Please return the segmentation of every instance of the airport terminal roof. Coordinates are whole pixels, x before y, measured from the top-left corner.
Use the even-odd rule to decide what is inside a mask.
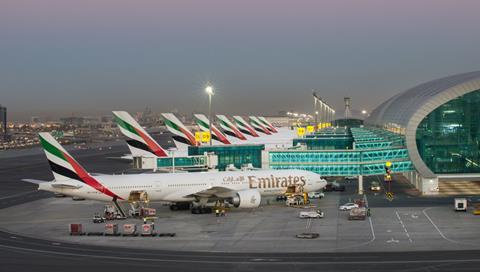
[[[406,143],[409,152],[410,158],[418,172],[425,178],[435,178],[436,176],[426,165],[421,158],[416,145],[416,130],[421,121],[430,113],[438,107],[451,100],[473,91],[480,90],[480,71],[475,71],[446,77],[438,79],[425,83],[419,85],[394,96],[378,106],[365,121],[365,125],[375,126],[390,129],[398,128],[397,132],[405,135]]]
[[[427,82],[407,90],[392,97],[377,107],[365,121],[368,125],[383,126],[390,124],[395,124],[405,128],[409,121],[418,110],[423,108],[430,109],[428,106],[435,106],[430,112],[442,104],[454,98],[475,90],[479,90],[480,78],[480,71],[475,71],[446,77]]]

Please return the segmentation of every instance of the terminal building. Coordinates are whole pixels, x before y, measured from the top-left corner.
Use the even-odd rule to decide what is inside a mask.
[[[398,94],[378,106],[366,120],[351,119],[333,120],[334,126],[311,132],[292,140],[292,148],[276,148],[266,150],[264,145],[242,145],[189,147],[190,158],[169,158],[153,160],[148,167],[159,168],[168,168],[174,165],[200,169],[206,169],[214,166],[220,170],[224,170],[232,166],[239,169],[248,164],[255,168],[288,169],[298,169],[312,171],[326,177],[347,176],[358,176],[359,193],[363,193],[363,176],[385,175],[387,162],[391,173],[402,174],[424,195],[433,195],[441,193],[441,188],[453,180],[472,182],[480,180],[480,71],[451,76],[435,80],[422,84]],[[473,189],[462,183],[458,187],[465,188],[464,194],[480,194],[480,185]]]
[[[405,174],[415,186],[424,194],[434,194],[439,191],[440,181],[454,178],[466,180],[480,178],[480,76],[480,71],[445,77],[422,84],[398,94],[378,106],[365,121],[365,127],[374,127],[393,132],[404,137],[409,157],[413,165],[414,170]]]

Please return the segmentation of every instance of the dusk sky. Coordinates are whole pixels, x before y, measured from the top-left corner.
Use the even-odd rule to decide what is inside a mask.
[[[397,1],[336,0],[332,1],[245,1],[220,1],[68,0],[0,0],[0,103],[8,107],[12,119],[28,119],[32,116],[88,115],[107,114],[114,109],[123,109],[132,112],[142,111],[148,105],[154,112],[166,112],[176,109],[182,112],[207,111],[208,99],[203,90],[208,81],[215,86],[214,111],[226,114],[274,114],[281,110],[312,111],[311,93],[313,88],[339,112],[343,112],[343,96],[351,96],[353,108],[370,110],[389,97],[418,84],[441,77],[480,69],[480,1],[405,0]]]

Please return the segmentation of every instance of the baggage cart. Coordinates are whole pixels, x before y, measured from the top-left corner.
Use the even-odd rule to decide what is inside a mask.
[[[108,223],[106,224],[105,225],[105,235],[108,236],[117,236],[118,234],[118,224]]]
[[[124,224],[123,227],[123,236],[136,236],[137,234],[136,225],[134,224]]]
[[[70,235],[84,235],[85,233],[83,229],[83,225],[78,223],[73,223],[69,225],[69,229]]]

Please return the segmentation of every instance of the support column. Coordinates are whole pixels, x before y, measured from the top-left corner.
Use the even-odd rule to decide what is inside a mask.
[[[362,195],[364,191],[363,188],[363,177],[364,176],[360,175],[358,177],[358,194]]]

